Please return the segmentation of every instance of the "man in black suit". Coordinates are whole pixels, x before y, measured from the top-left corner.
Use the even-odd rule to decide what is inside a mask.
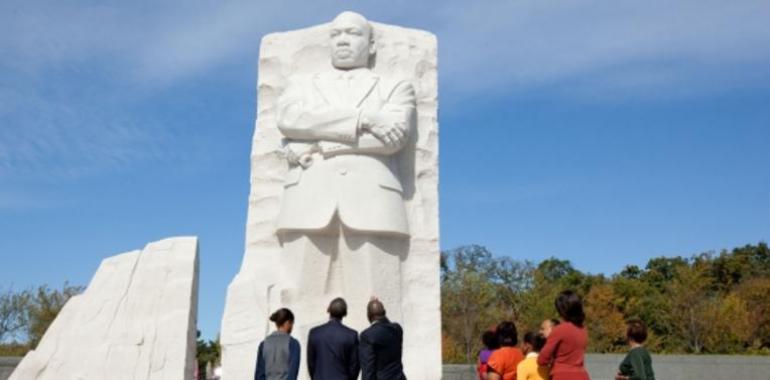
[[[401,326],[397,323],[390,322],[386,317],[386,312],[382,303],[376,299],[372,299],[367,306],[367,316],[372,325],[361,333],[360,352],[362,375],[362,380],[406,380],[403,370],[402,359],[403,332]]]
[[[308,368],[311,379],[320,380],[356,380],[360,370],[358,354],[359,342],[356,331],[343,325],[342,320],[347,314],[347,305],[344,299],[338,298],[332,300],[327,310],[331,318],[327,323],[310,329],[307,346]]]

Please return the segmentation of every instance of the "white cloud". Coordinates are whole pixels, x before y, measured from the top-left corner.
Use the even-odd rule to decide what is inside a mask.
[[[711,72],[738,65],[758,65],[766,63],[770,57],[770,30],[765,25],[770,16],[770,4],[762,0],[727,2],[711,0],[649,1],[617,1],[577,0],[554,2],[497,0],[478,2],[456,1],[421,2],[359,2],[359,10],[378,21],[400,23],[434,31],[440,38],[442,79],[472,91],[511,85],[524,88],[587,76],[601,75],[615,67],[638,63],[651,67],[660,66],[669,82],[677,80],[667,75],[679,74],[686,78],[689,71]],[[0,41],[6,52],[21,53],[18,62],[52,65],[70,61],[113,60],[140,79],[155,83],[183,79],[188,75],[204,72],[233,61],[255,62],[259,38],[263,33],[294,28],[325,21],[347,6],[334,1],[265,3],[249,1],[222,1],[149,4],[141,2],[116,2],[110,5],[67,5],[60,3],[22,2],[7,6],[2,20],[9,32]],[[646,75],[654,86],[660,86],[660,76],[648,72],[644,76],[632,79],[636,86],[643,84]],[[671,62],[679,64],[681,70],[671,74]]]
[[[344,3],[326,0],[310,2],[292,1],[265,3],[251,1],[121,2],[77,2],[7,0],[0,4],[0,174],[56,166],[60,171],[74,173],[156,157],[164,135],[173,136],[173,132],[144,115],[141,121],[124,110],[130,105],[144,102],[147,95],[184,82],[192,76],[216,77],[222,67],[256,66],[259,38],[267,32],[297,28],[329,20],[338,12],[348,8]],[[601,100],[626,98],[655,99],[715,93],[727,89],[770,84],[770,27],[770,3],[764,0],[718,1],[714,0],[630,1],[569,0],[556,2],[507,0],[411,2],[399,0],[387,2],[357,2],[355,9],[374,20],[430,30],[439,36],[441,83],[455,95],[470,96],[480,92],[521,93],[546,88],[571,96]]]

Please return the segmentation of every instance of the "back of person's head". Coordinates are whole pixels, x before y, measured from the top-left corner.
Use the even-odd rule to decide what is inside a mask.
[[[347,305],[346,301],[342,298],[338,297],[331,301],[328,307],[327,312],[329,313],[330,317],[339,320],[343,319],[347,314]]]
[[[559,294],[555,301],[555,306],[561,318],[578,326],[582,326],[585,319],[585,313],[584,315],[582,300],[576,293],[571,290],[565,290]]]
[[[276,327],[282,327],[285,323],[290,322],[294,323],[294,314],[287,308],[282,308],[274,312],[270,317],[270,321],[275,323]]]
[[[518,335],[516,327],[514,323],[510,321],[504,321],[499,324],[496,329],[497,338],[500,346],[516,346],[518,342]]]
[[[647,328],[645,324],[642,320],[638,319],[632,319],[627,322],[627,328],[626,335],[628,339],[635,342],[640,344],[646,341],[648,335]]]
[[[542,349],[546,342],[546,338],[543,334],[529,331],[523,336],[523,342],[531,347],[531,352],[539,353]]]
[[[482,335],[482,342],[484,346],[488,349],[493,350],[499,348],[499,345],[495,331],[491,330],[486,330]]]
[[[382,302],[375,298],[372,298],[367,305],[367,316],[369,321],[372,322],[385,318],[386,314],[386,311]]]

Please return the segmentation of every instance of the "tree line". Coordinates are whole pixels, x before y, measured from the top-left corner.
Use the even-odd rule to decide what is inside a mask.
[[[35,348],[42,338],[45,332],[69,299],[83,291],[83,287],[70,285],[65,283],[60,289],[54,289],[45,285],[32,289],[15,290],[11,287],[0,292],[0,356],[22,356],[30,350]]]
[[[770,249],[765,242],[717,252],[708,252],[686,257],[658,257],[649,260],[644,268],[633,265],[626,266],[621,272],[611,276],[580,272],[569,261],[552,258],[536,263],[495,255],[483,246],[467,245],[441,253],[442,336],[444,363],[472,363],[481,345],[480,338],[482,333],[502,320],[513,320],[522,332],[537,329],[543,319],[557,317],[552,301],[561,290],[573,289],[583,297],[590,340],[589,351],[601,353],[625,351],[625,321],[638,317],[649,326],[650,335],[646,344],[651,351],[661,353],[770,354]],[[44,285],[34,289],[0,291],[0,356],[20,356],[35,348],[50,324],[69,298],[81,292],[83,287],[65,284],[59,290]],[[221,352],[217,341],[198,339],[199,364],[217,363]]]
[[[659,353],[770,354],[770,250],[765,242],[718,252],[707,252],[688,257],[659,257],[650,259],[644,268],[633,265],[626,266],[620,273],[609,276],[578,271],[569,261],[552,258],[537,263],[496,256],[483,246],[469,245],[442,252],[441,262],[443,354],[445,363],[473,363],[481,345],[480,338],[482,333],[502,320],[513,320],[521,331],[536,330],[543,319],[557,317],[553,303],[560,290],[573,289],[583,297],[587,316],[586,323],[590,338],[589,351],[600,353],[620,352],[626,350],[625,333],[626,321],[638,317],[649,326],[650,336],[646,344],[651,351]]]

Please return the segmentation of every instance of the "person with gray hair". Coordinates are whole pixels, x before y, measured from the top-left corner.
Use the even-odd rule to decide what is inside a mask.
[[[362,380],[375,380],[379,379],[398,380],[406,380],[403,370],[402,357],[403,331],[400,325],[389,320],[386,316],[386,311],[383,303],[376,298],[372,298],[367,306],[367,315],[371,325],[361,333],[360,355],[362,374]]]
[[[357,332],[342,324],[342,320],[347,314],[347,302],[342,298],[334,298],[326,309],[330,317],[328,322],[310,330],[307,344],[308,370],[311,379],[324,380],[356,380],[360,371],[358,354],[359,344]]]

